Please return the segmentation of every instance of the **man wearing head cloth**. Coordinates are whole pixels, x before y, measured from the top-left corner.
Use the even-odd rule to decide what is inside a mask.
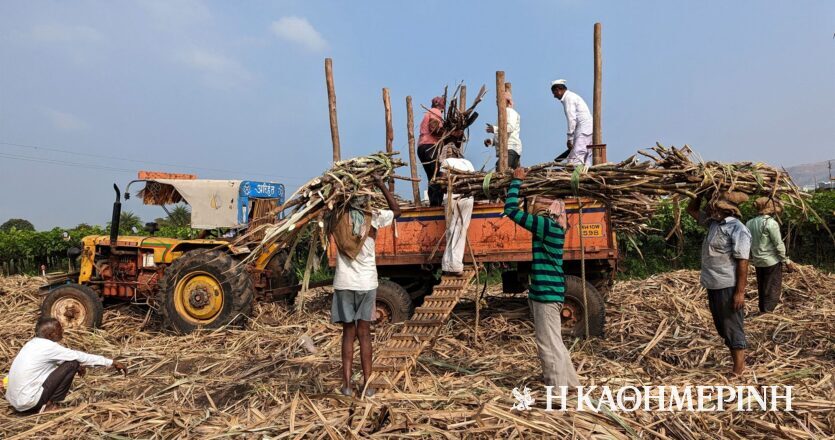
[[[793,263],[787,257],[778,222],[773,216],[778,215],[782,212],[782,207],[779,201],[766,197],[760,197],[754,202],[759,215],[750,220],[745,224],[752,234],[751,255],[751,264],[755,267],[758,291],[759,309],[761,313],[773,312],[779,302],[782,292],[782,270],[784,264],[790,271],[794,268]]]
[[[592,116],[586,103],[581,97],[567,88],[566,80],[560,79],[551,82],[551,89],[553,96],[561,102],[564,108],[567,124],[567,147],[569,151],[567,159],[568,163],[578,165],[592,166],[592,153],[588,146],[592,143],[593,121]]]
[[[527,175],[526,169],[519,167],[513,171],[513,178],[509,187],[505,203],[504,214],[517,224],[531,232],[533,264],[531,270],[528,294],[529,304],[534,321],[535,339],[543,373],[545,386],[564,387],[579,387],[579,380],[568,351],[562,340],[561,312],[565,297],[565,279],[563,267],[563,249],[565,240],[566,220],[564,204],[558,200],[548,200],[541,198],[529,204],[526,212],[519,208],[519,198],[521,186]]]
[[[730,351],[733,365],[732,374],[737,376],[743,374],[745,363],[745,351],[747,343],[744,331],[744,319],[745,293],[751,244],[751,233],[739,219],[741,215],[738,205],[746,201],[749,197],[743,193],[730,191],[722,193],[707,203],[704,210],[700,209],[704,193],[691,200],[686,211],[702,225],[709,229],[702,246],[700,283],[707,290],[708,304],[717,332]]]
[[[509,92],[505,92],[503,96],[507,103],[506,112],[507,120],[508,146],[508,165],[510,169],[515,169],[519,167],[522,150],[522,143],[520,138],[521,120],[519,113],[514,108],[512,96]],[[494,134],[493,140],[487,138],[484,142],[486,147],[495,145],[497,158],[499,157],[498,140],[498,129],[495,125],[487,124],[486,132]],[[496,169],[498,169],[498,160],[496,164]]]
[[[443,114],[445,107],[445,100],[443,96],[437,96],[432,99],[431,108],[425,113],[420,125],[417,153],[426,173],[429,182],[436,177],[438,166],[438,159],[441,147],[440,143],[443,130]],[[430,206],[441,206],[443,199],[443,192],[438,185],[429,183],[428,188],[428,193]]]
[[[353,396],[352,371],[355,339],[359,340],[361,365],[364,381],[362,387],[366,396],[374,395],[374,389],[367,387],[372,371],[372,353],[370,325],[376,318],[376,297],[378,282],[376,263],[375,242],[378,230],[391,225],[401,214],[398,203],[380,176],[374,176],[374,184],[386,200],[389,209],[372,209],[368,195],[355,195],[350,199],[347,209],[333,220],[331,231],[337,248],[336,265],[333,283],[332,322],[341,324],[343,330],[341,344],[343,386],[341,392],[347,396]]]

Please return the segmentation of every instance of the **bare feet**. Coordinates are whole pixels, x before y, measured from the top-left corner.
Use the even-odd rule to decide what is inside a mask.
[[[353,396],[353,391],[351,387],[350,386],[346,386],[341,388],[341,392],[344,396],[351,397]]]

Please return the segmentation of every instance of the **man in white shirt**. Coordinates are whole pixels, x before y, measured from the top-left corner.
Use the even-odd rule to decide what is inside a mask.
[[[467,233],[473,210],[473,197],[462,197],[453,193],[452,200],[447,200],[447,206],[445,210],[445,216],[447,221],[446,236],[446,245],[442,260],[442,272],[453,275],[460,275],[463,271],[463,258],[465,250]],[[450,169],[473,172],[474,168],[471,162],[464,158],[459,148],[448,144],[445,157],[442,163],[442,173]]]
[[[37,412],[43,407],[50,408],[53,403],[62,401],[68,392],[76,374],[84,376],[86,366],[111,366],[127,375],[127,370],[122,363],[103,357],[69,349],[59,344],[63,337],[63,329],[58,319],[43,317],[37,321],[35,332],[36,336],[24,345],[13,361],[9,372],[6,400],[19,412]]]
[[[587,104],[579,95],[567,89],[566,80],[560,79],[552,82],[551,89],[553,96],[560,101],[563,105],[567,123],[567,147],[569,151],[567,162],[576,165],[592,166],[592,152],[587,148],[592,142],[593,120]]]
[[[522,150],[522,143],[520,138],[521,120],[519,113],[513,107],[512,95],[505,91],[504,96],[507,103],[506,112],[507,119],[508,145],[508,165],[510,169],[515,169],[519,167]],[[486,147],[495,145],[497,158],[500,156],[498,146],[498,128],[494,125],[487,123],[486,132],[494,134],[493,140],[487,138],[484,142]],[[498,160],[495,168],[498,169]]]
[[[378,282],[375,253],[375,240],[379,229],[390,225],[401,213],[399,206],[379,175],[375,177],[375,184],[385,197],[390,210],[377,210],[371,208],[367,196],[354,196],[349,202],[349,207],[340,217],[336,218],[336,224],[331,227],[338,250],[333,284],[334,292],[332,307],[332,323],[343,323],[342,348],[343,394],[350,397],[353,393],[351,379],[355,337],[359,339],[362,370],[365,382],[362,388],[366,389],[366,396],[373,396],[374,390],[366,387],[372,371],[372,354],[370,324],[375,318],[376,291]]]

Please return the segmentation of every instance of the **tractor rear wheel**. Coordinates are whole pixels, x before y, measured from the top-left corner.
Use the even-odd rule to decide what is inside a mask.
[[[588,328],[590,336],[599,336],[603,334],[605,318],[605,307],[603,297],[591,283],[586,282],[586,302],[584,306],[582,279],[568,274],[565,278],[565,299],[561,313],[563,334],[582,338],[586,333],[586,327],[585,320],[588,319]]]
[[[375,323],[379,324],[390,323],[397,323],[402,322],[410,318],[413,311],[412,299],[407,291],[400,285],[390,280],[380,279],[376,295],[376,300]]]
[[[166,270],[161,280],[157,302],[165,326],[181,333],[188,333],[200,328],[213,329],[228,325],[236,325],[251,313],[254,295],[254,289],[251,278],[245,266],[239,264],[226,252],[215,250],[193,250],[176,259]]]
[[[42,303],[40,315],[57,319],[64,329],[73,328],[98,328],[101,324],[103,313],[103,305],[101,299],[96,292],[89,287],[77,284],[64,284],[49,291]]]

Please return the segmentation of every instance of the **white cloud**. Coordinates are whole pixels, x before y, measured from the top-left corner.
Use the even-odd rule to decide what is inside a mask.
[[[315,52],[320,52],[328,48],[328,43],[318,31],[311,25],[307,19],[301,17],[290,16],[279,19],[271,24],[271,30],[277,37],[301,45],[306,49]]]
[[[236,60],[224,55],[200,49],[196,49],[184,55],[182,59],[187,65],[202,72],[202,77],[204,84],[214,88],[227,89],[244,86],[253,80],[253,75],[242,65]]]
[[[37,25],[32,28],[28,34],[29,38],[35,41],[45,43],[96,43],[104,40],[104,35],[95,29],[88,26],[76,26],[48,24],[50,25]]]
[[[46,116],[55,127],[61,130],[70,131],[78,131],[88,129],[88,124],[78,117],[72,114],[48,108],[43,110]]]

